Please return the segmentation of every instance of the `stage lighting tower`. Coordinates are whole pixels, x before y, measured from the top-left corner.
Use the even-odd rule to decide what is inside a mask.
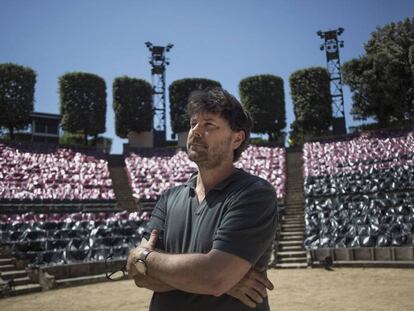
[[[169,58],[166,57],[166,53],[172,49],[173,45],[170,43],[165,46],[156,46],[148,41],[144,43],[151,53],[149,58],[149,62],[152,67],[151,71],[152,81],[153,106],[154,112],[153,128],[154,134],[154,147],[161,147],[165,145],[166,139],[166,80],[165,78],[166,68],[169,64]]]
[[[344,40],[338,40],[338,37],[343,33],[344,29],[341,27],[335,30],[324,31],[318,30],[317,35],[325,41],[320,46],[321,51],[325,50],[326,52],[327,65],[330,81],[330,89],[333,108],[333,133],[339,135],[346,134],[346,126],[344,108],[344,102],[342,84],[341,64],[339,54],[339,49],[344,47]]]

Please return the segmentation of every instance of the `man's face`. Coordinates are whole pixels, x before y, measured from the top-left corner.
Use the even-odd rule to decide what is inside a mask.
[[[232,131],[227,121],[218,115],[211,113],[197,113],[190,118],[191,126],[187,142],[187,150],[189,159],[195,162],[200,168],[211,169],[217,167],[224,161],[228,161],[232,164],[233,158],[233,151],[241,144],[235,144],[234,141],[238,133]]]

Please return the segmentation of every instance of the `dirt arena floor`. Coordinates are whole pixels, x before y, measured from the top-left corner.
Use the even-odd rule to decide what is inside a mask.
[[[414,310],[413,294],[414,290],[414,269],[334,268],[334,272],[321,269],[284,270],[270,270],[269,277],[276,286],[275,290],[269,292],[270,303],[272,311],[330,310],[350,310],[367,311],[372,310],[403,311]],[[151,292],[144,289],[137,288],[131,280],[101,283],[92,285],[75,287],[0,299],[0,311],[16,310],[50,311],[54,310],[93,311],[97,310],[136,311],[148,310]]]

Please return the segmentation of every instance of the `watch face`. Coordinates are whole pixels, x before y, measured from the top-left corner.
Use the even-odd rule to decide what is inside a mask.
[[[145,262],[140,259],[138,260],[137,261],[135,265],[137,269],[140,274],[146,275],[147,269]]]

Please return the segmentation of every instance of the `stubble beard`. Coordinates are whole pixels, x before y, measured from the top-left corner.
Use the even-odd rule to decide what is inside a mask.
[[[206,148],[197,146],[197,151],[188,151],[188,156],[190,160],[197,164],[200,169],[210,170],[215,168],[219,166],[228,156],[227,152],[231,141],[231,137],[227,137],[218,143],[215,147],[211,147],[211,149]]]

